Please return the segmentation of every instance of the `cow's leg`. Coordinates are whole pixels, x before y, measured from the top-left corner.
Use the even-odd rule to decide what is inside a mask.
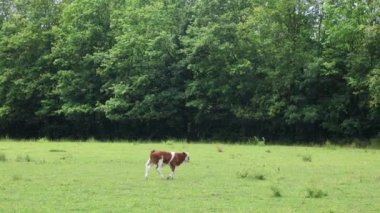
[[[148,175],[151,165],[150,159],[149,158],[146,164],[145,179],[149,178],[148,177]]]
[[[174,175],[175,167],[174,165],[170,165],[171,169],[171,173],[169,175],[167,179],[173,179]]]
[[[157,171],[160,175],[161,179],[164,179],[164,177],[161,170],[163,165],[163,158],[161,158],[158,162],[157,167]]]

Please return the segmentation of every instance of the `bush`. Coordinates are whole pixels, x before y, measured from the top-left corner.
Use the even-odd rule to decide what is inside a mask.
[[[370,144],[371,148],[373,148],[380,149],[380,137],[378,137],[370,139]]]

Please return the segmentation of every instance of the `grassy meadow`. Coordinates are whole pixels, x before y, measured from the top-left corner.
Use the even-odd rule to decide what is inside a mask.
[[[380,212],[380,150],[333,147],[267,146],[212,144],[191,144],[178,142],[156,143],[109,143],[87,142],[8,141],[4,140],[0,142],[0,212],[176,212]],[[174,180],[160,180],[158,173],[152,167],[148,180],[144,180],[145,164],[151,149],[186,151],[190,153],[190,162],[177,168]],[[170,173],[167,165],[163,170],[166,176]]]

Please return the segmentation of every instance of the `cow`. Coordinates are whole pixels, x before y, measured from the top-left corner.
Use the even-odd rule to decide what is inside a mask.
[[[160,175],[161,179],[164,179],[164,177],[161,170],[162,166],[166,164],[170,166],[171,170],[171,172],[167,178],[168,179],[173,179],[174,175],[175,168],[180,165],[184,162],[188,162],[190,161],[190,157],[188,153],[184,152],[174,152],[160,151],[152,150],[150,154],[150,157],[146,163],[146,166],[145,179],[147,179],[150,168],[152,164],[157,166],[156,170]]]

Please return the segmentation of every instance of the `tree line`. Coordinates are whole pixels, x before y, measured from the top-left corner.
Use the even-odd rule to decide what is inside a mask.
[[[92,137],[110,139],[114,138],[145,139],[173,138],[242,140],[255,136],[276,140],[323,140],[327,138],[366,138],[378,136],[380,131],[380,2],[375,0],[184,0],[0,0],[0,137],[13,137],[83,138]]]

